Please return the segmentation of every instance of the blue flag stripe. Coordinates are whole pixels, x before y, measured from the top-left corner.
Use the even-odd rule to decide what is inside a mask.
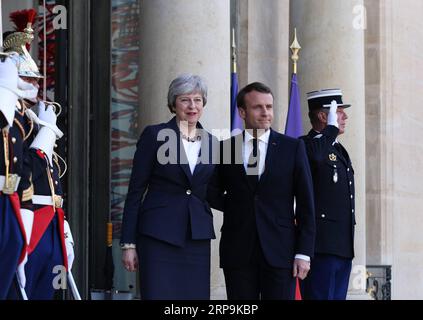
[[[291,83],[290,100],[285,130],[285,134],[292,137],[297,138],[303,134],[301,111],[300,95],[299,90],[297,79],[297,75],[292,73]]]
[[[238,92],[238,83],[237,74],[233,72],[231,74],[231,133],[235,133],[233,131],[237,129],[242,131],[243,129],[243,124],[242,120],[239,115],[237,107],[237,103],[236,100]]]

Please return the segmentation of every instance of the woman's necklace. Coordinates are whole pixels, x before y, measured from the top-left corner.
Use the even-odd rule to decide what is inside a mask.
[[[193,137],[192,138],[186,135],[182,132],[180,132],[182,139],[187,140],[185,141],[192,142],[201,141],[201,135],[199,134],[197,134]]]

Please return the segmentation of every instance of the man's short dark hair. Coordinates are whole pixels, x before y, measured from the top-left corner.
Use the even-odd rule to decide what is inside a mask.
[[[245,95],[253,91],[258,91],[256,92],[271,94],[273,98],[273,94],[270,88],[264,84],[259,82],[255,82],[250,84],[249,84],[242,89],[240,91],[237,96],[237,104],[238,108],[242,108],[244,109],[246,108],[245,101]]]
[[[319,109],[314,109],[310,110],[308,114],[310,121],[312,125],[317,125],[321,122],[318,116],[319,113],[322,112],[328,113],[328,109],[322,108],[317,108]]]
[[[315,125],[319,123],[318,114],[320,111],[319,109],[316,109],[309,111],[308,115],[311,123],[313,125]]]

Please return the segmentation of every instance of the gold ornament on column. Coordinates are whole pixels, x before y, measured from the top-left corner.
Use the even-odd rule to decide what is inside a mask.
[[[296,28],[294,28],[294,39],[290,47],[291,50],[293,54],[292,54],[291,58],[293,61],[293,73],[296,74],[297,74],[297,61],[299,60],[299,56],[298,54],[301,49],[301,47],[298,41],[296,32]]]

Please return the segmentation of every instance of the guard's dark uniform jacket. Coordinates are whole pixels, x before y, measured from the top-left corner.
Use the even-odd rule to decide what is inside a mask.
[[[62,209],[62,190],[59,175],[59,167],[53,160],[53,166],[50,165],[48,158],[41,150],[30,148],[24,160],[24,176],[27,176],[26,172],[30,172],[29,179],[22,180],[21,184],[23,188],[30,188],[34,191],[30,200],[22,203],[22,207],[34,211],[34,218],[31,237],[28,248],[28,261],[25,267],[27,281],[25,289],[30,300],[48,300],[53,298],[54,293],[53,280],[55,275],[53,270],[57,266],[62,266],[68,271],[66,249],[64,235],[64,212]]]
[[[350,158],[345,148],[335,141],[339,131],[337,127],[329,125],[320,133],[312,130],[305,136],[301,137],[305,143],[311,169],[313,179],[316,216],[316,234],[315,253],[324,254],[330,254],[346,258],[354,258],[354,247],[355,205],[354,172]]]
[[[9,174],[14,174],[18,176],[18,183],[22,176],[23,162],[24,156],[28,149],[29,143],[32,139],[33,127],[32,121],[25,115],[25,106],[19,103],[16,108],[13,126],[9,128],[7,149],[9,161]],[[5,157],[5,143],[2,141],[0,148],[0,175],[4,176],[6,168]],[[22,198],[22,188],[14,191],[20,191],[19,197]]]
[[[27,139],[31,133],[32,124],[25,114],[25,108],[23,104],[17,103],[13,126],[8,128],[8,124],[3,116],[0,117],[1,138],[0,149],[0,258],[0,300],[5,299],[11,285],[18,265],[24,260],[27,250],[27,244],[25,231],[20,211],[20,200],[25,190],[21,189],[20,196],[18,196],[18,188],[22,175],[24,154],[27,147]]]
[[[55,163],[51,166],[46,155],[40,150],[30,148],[24,160],[24,177],[28,176],[28,171],[30,178],[21,180],[21,187],[27,189],[32,189],[32,194],[30,200],[22,202],[22,207],[34,211],[34,223],[28,251],[29,255],[34,251],[43,236],[45,231],[57,213],[58,223],[58,231],[61,242],[62,253],[66,253],[63,233],[64,213],[62,209],[62,200],[63,194],[60,181],[59,172],[59,166]],[[63,255],[65,267],[67,263],[66,255]]]

